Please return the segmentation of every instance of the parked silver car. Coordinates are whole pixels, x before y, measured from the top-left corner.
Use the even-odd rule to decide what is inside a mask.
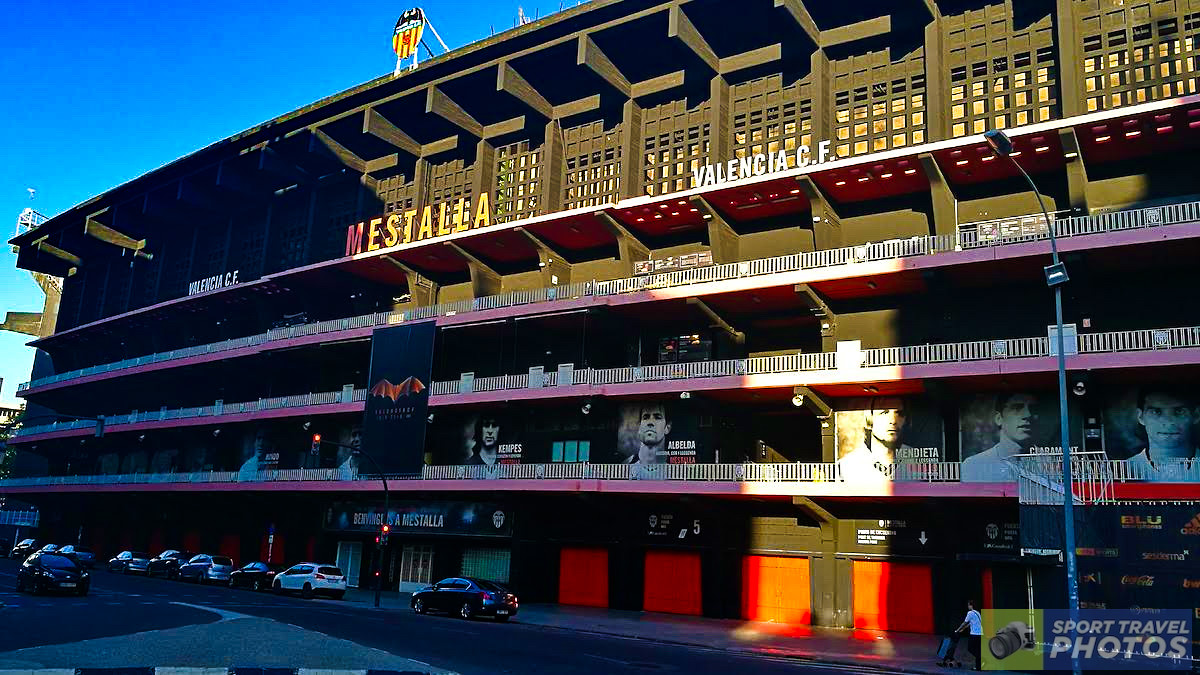
[[[109,561],[108,568],[110,572],[119,572],[127,574],[132,573],[146,574],[148,569],[149,561],[151,556],[148,553],[128,550],[120,553]]]
[[[190,559],[187,563],[180,566],[178,575],[181,580],[194,581],[200,583],[218,582],[224,584],[228,583],[233,567],[233,561],[226,556],[206,554],[199,554]]]

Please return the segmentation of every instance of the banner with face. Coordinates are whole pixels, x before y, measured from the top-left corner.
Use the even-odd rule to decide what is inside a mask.
[[[646,401],[623,405],[618,410],[616,461],[631,464],[691,464],[712,462],[712,449],[701,442],[697,415],[693,413],[680,415],[668,404],[662,401]]]
[[[944,461],[944,438],[942,420],[935,406],[924,397],[871,397],[845,400],[839,404],[840,410],[835,412],[838,464],[845,481],[867,477],[887,478],[892,464],[939,462]]]
[[[963,400],[960,410],[960,444],[962,459],[962,481],[1010,481],[1016,479],[1016,456],[1034,454],[1060,454],[1058,399],[1054,393],[1025,391],[974,395]],[[1076,452],[1080,449],[1082,419],[1073,402],[1069,413],[1071,450]]]
[[[1186,462],[1200,456],[1200,403],[1194,393],[1186,387],[1151,384],[1111,392],[1105,404],[1103,431],[1105,452],[1109,458],[1129,461],[1133,470],[1130,475],[1150,480],[1170,478],[1171,472],[1186,472]]]

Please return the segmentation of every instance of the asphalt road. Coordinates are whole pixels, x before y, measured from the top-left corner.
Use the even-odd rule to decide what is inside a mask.
[[[469,622],[445,616],[421,616],[405,611],[378,611],[357,603],[321,599],[311,600],[108,573],[97,569],[89,597],[33,596],[14,592],[16,560],[0,560],[0,654],[0,660],[11,650],[50,645],[67,645],[78,641],[217,622],[222,617],[201,607],[268,619],[317,633],[317,639],[338,639],[467,675],[505,673],[747,673],[820,673],[879,672],[861,668],[818,664],[599,635],[521,624],[519,615],[506,624],[485,620]],[[263,663],[212,663],[208,666],[257,666]],[[153,666],[165,664],[141,663],[128,665]],[[134,639],[154,640],[153,634]]]

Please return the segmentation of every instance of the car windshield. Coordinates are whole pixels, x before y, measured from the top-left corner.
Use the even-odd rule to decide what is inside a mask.
[[[232,561],[230,558],[221,556],[216,556],[212,558],[212,562],[217,565],[228,566],[232,566]]]
[[[488,591],[501,592],[505,592],[508,590],[501,585],[485,580],[474,579],[474,583],[481,588]]]
[[[335,567],[318,567],[318,573],[331,576],[342,576],[342,572],[339,568]]]
[[[44,567],[58,569],[67,569],[72,570],[77,569],[76,563],[68,558],[58,555],[43,555],[40,560],[41,563]]]
[[[22,546],[31,546],[33,545],[35,540],[31,539],[25,539],[27,540],[23,540],[17,545]]]

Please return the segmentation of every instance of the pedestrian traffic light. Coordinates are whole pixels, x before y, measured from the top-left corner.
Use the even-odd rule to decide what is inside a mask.
[[[312,438],[311,453],[315,455],[319,454],[321,442],[321,434],[313,434]]]

